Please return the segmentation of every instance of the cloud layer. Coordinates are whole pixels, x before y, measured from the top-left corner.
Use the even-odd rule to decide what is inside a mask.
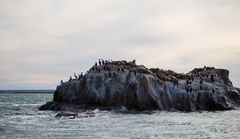
[[[157,67],[165,69],[171,69],[181,72],[189,72],[193,67],[214,66],[221,68],[226,68],[230,70],[230,76],[236,86],[240,86],[240,62],[238,57],[240,53],[240,12],[240,2],[237,0],[200,0],[170,0],[168,1],[156,0],[145,1],[141,0],[134,0],[130,1],[124,0],[94,0],[88,1],[70,0],[40,0],[1,0],[0,7],[0,89],[43,89],[54,88],[61,79],[67,80],[69,76],[76,72],[86,71],[94,62],[97,58],[114,59],[125,59],[129,60],[136,59],[138,64],[143,64],[149,67]]]

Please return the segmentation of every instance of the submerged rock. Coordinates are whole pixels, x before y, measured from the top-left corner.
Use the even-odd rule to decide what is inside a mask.
[[[79,113],[71,112],[61,111],[63,112],[59,112],[55,117],[57,118],[66,117],[70,119],[80,118],[84,118],[95,117],[95,113],[94,112],[90,112],[86,111],[88,112],[83,112]]]
[[[229,79],[229,71],[224,69],[216,69],[212,67],[197,68],[186,74],[182,73],[177,73],[170,70],[163,70],[156,68],[149,69],[142,65],[136,65],[135,62],[117,61],[113,61],[111,62],[103,62],[100,66],[96,65],[91,68],[86,74],[77,79],[73,79],[58,86],[54,93],[54,97],[52,102],[49,102],[39,108],[41,110],[60,110],[83,109],[109,109],[124,108],[124,110],[174,110],[187,111],[210,110],[227,110],[236,109],[240,104],[240,93],[238,88],[233,87],[232,83]]]

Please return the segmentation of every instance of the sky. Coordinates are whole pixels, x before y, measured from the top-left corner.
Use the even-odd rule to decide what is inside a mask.
[[[239,58],[240,52],[240,0],[121,0],[41,0],[0,0],[0,89],[54,89],[59,83],[61,79],[65,81],[75,72],[77,73],[84,72],[90,68],[98,58],[130,61],[136,58],[136,63],[151,68],[171,69],[177,72],[182,72],[186,73],[197,67],[209,66],[213,66],[217,68],[224,68],[230,70],[230,78],[233,82],[234,86],[240,87],[240,62]]]

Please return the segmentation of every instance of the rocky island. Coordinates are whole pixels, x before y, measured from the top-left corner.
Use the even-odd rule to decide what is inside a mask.
[[[125,111],[134,110],[132,111],[155,110],[165,110],[192,111],[207,110],[211,111],[220,110],[228,110],[237,109],[240,105],[240,89],[233,86],[231,81],[229,79],[229,71],[224,69],[217,69],[213,67],[196,68],[188,73],[179,73],[169,70],[164,70],[157,68],[151,68],[149,69],[142,65],[137,65],[135,60],[128,62],[123,60],[119,61],[99,60],[86,74],[77,76],[73,79],[71,78],[66,82],[61,82],[61,85],[57,86],[54,95],[53,101],[48,102],[40,107],[39,110],[73,111],[79,109],[103,109],[112,110],[121,109]]]

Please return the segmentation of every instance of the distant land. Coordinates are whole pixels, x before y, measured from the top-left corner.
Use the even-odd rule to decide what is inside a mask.
[[[54,93],[54,90],[0,90],[0,93]]]

